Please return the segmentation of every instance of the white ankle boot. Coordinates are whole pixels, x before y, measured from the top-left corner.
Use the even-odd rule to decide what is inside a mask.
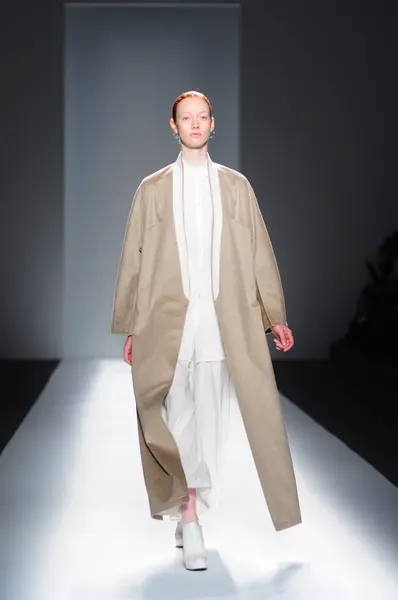
[[[205,570],[208,566],[208,561],[207,554],[205,549],[202,529],[198,522],[192,521],[182,526],[182,535],[183,553],[185,568],[189,570]]]

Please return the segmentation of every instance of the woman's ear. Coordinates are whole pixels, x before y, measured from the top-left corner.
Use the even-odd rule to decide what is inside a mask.
[[[177,133],[178,131],[175,123],[173,118],[170,118],[170,119],[169,123],[173,133]]]

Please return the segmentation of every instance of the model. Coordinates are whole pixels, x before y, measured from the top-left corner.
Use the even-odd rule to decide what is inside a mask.
[[[183,550],[185,568],[192,570],[206,569],[208,564],[202,529],[198,518],[215,505],[225,438],[225,413],[232,390],[236,395],[256,467],[273,524],[277,532],[302,522],[295,477],[266,335],[273,332],[277,350],[288,351],[293,347],[293,335],[287,324],[283,291],[271,242],[252,187],[243,174],[212,161],[208,152],[208,141],[216,125],[209,98],[195,90],[179,95],[173,103],[170,125],[182,148],[176,161],[142,180],[134,196],[127,222],[113,306],[112,333],[125,333],[124,360],[131,365],[142,465],[152,518],[161,519],[167,516],[177,521],[176,542]]]

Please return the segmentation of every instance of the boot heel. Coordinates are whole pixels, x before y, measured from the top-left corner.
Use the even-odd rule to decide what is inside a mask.
[[[198,522],[192,521],[182,526],[183,548],[183,555],[185,568],[192,571],[205,570],[208,568],[208,559],[204,544],[203,534],[202,529]]]
[[[183,548],[183,538],[182,527],[180,523],[178,523],[176,528],[175,535],[175,543],[177,548]]]

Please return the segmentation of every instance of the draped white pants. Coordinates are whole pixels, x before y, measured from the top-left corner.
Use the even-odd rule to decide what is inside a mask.
[[[195,362],[195,355],[192,361],[178,360],[171,388],[165,399],[163,417],[176,442],[189,488],[196,488],[197,506],[198,515],[203,515],[218,503],[220,470],[225,448],[229,422],[231,377],[226,360]],[[179,506],[166,512],[172,519],[180,517]]]

